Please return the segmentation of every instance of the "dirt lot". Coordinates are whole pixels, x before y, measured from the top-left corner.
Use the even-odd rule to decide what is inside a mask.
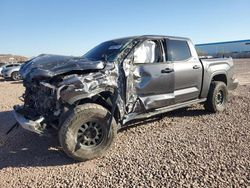
[[[0,77],[0,187],[107,187],[157,187],[161,186],[168,187],[245,187],[250,186],[250,151],[249,147],[250,137],[250,60],[235,60],[236,76],[239,80],[241,85],[234,91],[230,93],[230,99],[227,110],[221,114],[210,114],[204,111],[202,105],[195,105],[185,110],[180,110],[163,115],[154,121],[139,122],[134,126],[120,132],[116,142],[106,157],[97,159],[83,163],[77,163],[66,156],[60,148],[56,137],[41,137],[20,128],[16,130],[7,137],[5,133],[15,121],[12,115],[12,106],[20,102],[18,98],[24,90],[20,82],[3,81]]]

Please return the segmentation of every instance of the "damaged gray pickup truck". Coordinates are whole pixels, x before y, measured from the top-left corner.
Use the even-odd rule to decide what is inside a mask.
[[[233,62],[231,58],[205,59],[199,59],[193,44],[190,40],[186,38],[163,36],[147,36],[130,37],[112,40],[102,43],[91,50],[83,56],[79,57],[52,55],[41,55],[30,60],[20,70],[23,80],[23,84],[26,89],[23,97],[24,105],[14,107],[15,120],[24,128],[42,135],[52,128],[58,131],[60,144],[66,153],[71,157],[77,160],[82,161],[98,157],[108,150],[115,138],[118,130],[127,125],[131,120],[148,118],[163,113],[198,103],[204,104],[205,109],[212,112],[222,112],[225,108],[228,97],[228,89],[236,89],[238,82],[233,77]]]

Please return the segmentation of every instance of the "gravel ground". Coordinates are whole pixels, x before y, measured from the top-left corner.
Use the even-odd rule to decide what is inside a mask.
[[[250,151],[249,147],[250,137],[250,60],[236,60],[236,76],[239,80],[241,85],[234,91],[230,92],[230,99],[226,112],[219,114],[206,113],[201,105],[195,105],[185,110],[179,110],[165,114],[156,119],[138,122],[131,127],[120,132],[116,141],[112,148],[105,157],[81,163],[77,163],[66,156],[62,151],[56,137],[41,137],[19,128],[6,137],[5,133],[15,121],[12,115],[12,106],[21,102],[17,99],[24,91],[21,83],[0,80],[0,187],[161,187],[250,187]]]

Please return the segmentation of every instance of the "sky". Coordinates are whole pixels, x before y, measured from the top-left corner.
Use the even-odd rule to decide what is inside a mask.
[[[36,56],[42,53],[70,55],[82,55],[95,46],[100,43],[107,40],[120,37],[150,34],[156,34],[187,37],[191,38],[195,44],[202,43],[236,40],[246,39],[250,39],[250,1],[248,0],[179,0],[70,0],[0,0],[0,54],[14,54],[27,56],[29,57]]]

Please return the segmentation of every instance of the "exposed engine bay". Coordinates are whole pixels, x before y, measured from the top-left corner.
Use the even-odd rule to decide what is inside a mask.
[[[24,78],[23,83],[26,89],[23,96],[24,104],[23,106],[15,106],[15,112],[19,115],[23,116],[21,124],[24,123],[28,124],[32,122],[40,121],[38,124],[42,126],[38,128],[40,132],[48,126],[58,128],[58,127],[63,115],[71,108],[86,101],[101,104],[111,111],[117,106],[119,106],[119,108],[113,110],[117,117],[123,116],[125,112],[125,107],[123,99],[125,94],[124,89],[125,89],[124,82],[118,80],[121,79],[125,79],[124,74],[119,67],[119,63],[112,63],[105,60],[94,61],[84,57],[57,56],[55,55],[40,55],[26,63],[21,70],[22,77]],[[137,43],[137,41],[128,44],[123,52],[117,57],[117,61],[121,62],[124,58]],[[109,47],[112,51],[119,49],[119,46],[115,45]],[[112,105],[115,101],[116,105]]]
[[[23,94],[24,101],[24,105],[16,109],[17,112],[23,115],[28,119],[34,121],[42,117],[44,118],[43,125],[58,125],[61,115],[67,111],[67,110],[80,102],[82,102],[81,99],[87,99],[93,101],[102,99],[104,101],[108,101],[108,96],[104,92],[110,92],[110,94],[114,92],[114,88],[117,87],[117,75],[115,67],[114,69],[105,73],[97,72],[99,73],[90,73],[83,75],[74,74],[70,75],[60,76],[52,79],[48,82],[42,81],[24,82],[26,89],[24,96]],[[103,92],[103,96],[99,94]],[[93,99],[92,96],[96,96]]]

